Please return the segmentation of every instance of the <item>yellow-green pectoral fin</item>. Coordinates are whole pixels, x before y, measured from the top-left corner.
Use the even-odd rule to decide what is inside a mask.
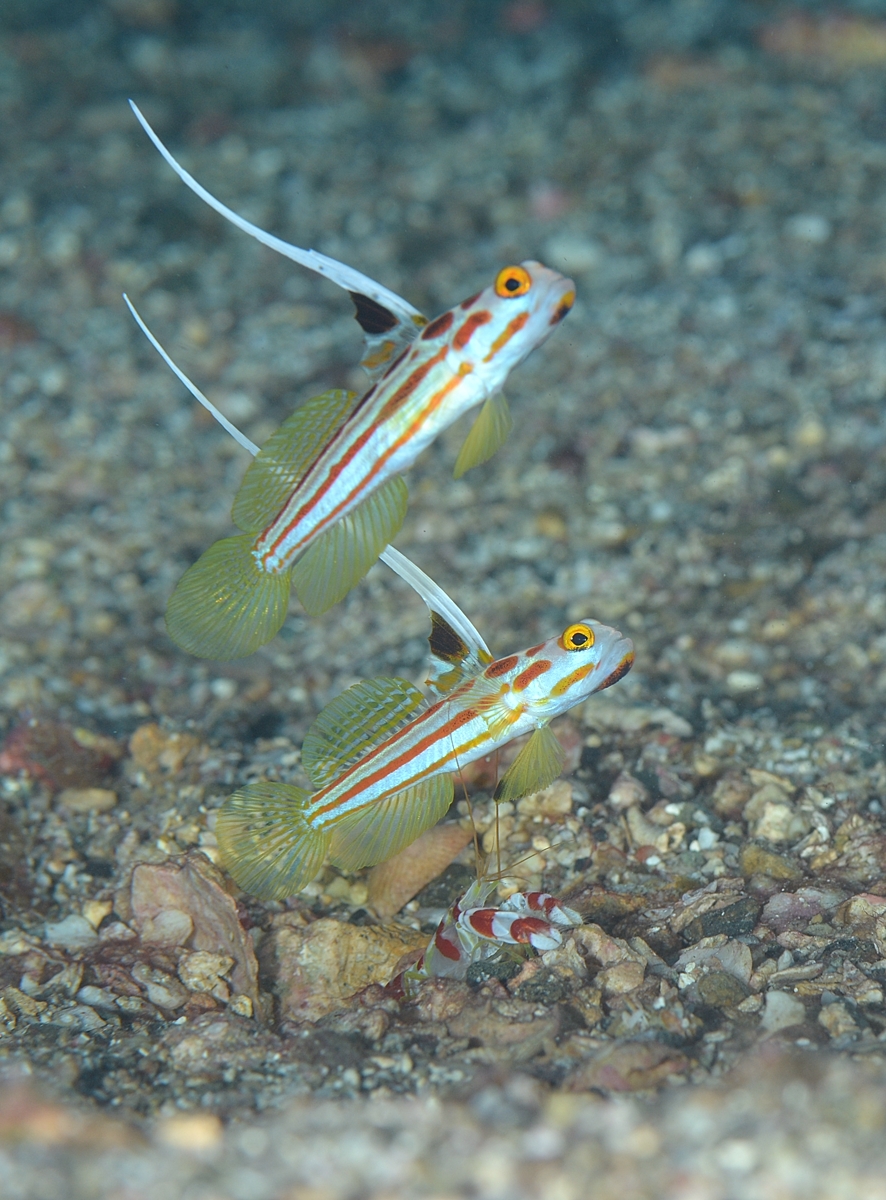
[[[290,572],[270,573],[260,569],[253,553],[253,538],[248,534],[223,539],[214,543],[182,577],[169,600],[166,612],[166,627],[171,638],[179,647],[199,657],[226,660],[242,657],[271,641],[282,625],[287,614],[290,590]]]
[[[321,711],[303,741],[301,756],[302,764],[311,782],[318,788],[326,786],[349,765],[398,729],[424,706],[424,697],[410,682],[397,678],[375,678],[355,684],[333,700]]]
[[[216,830],[222,865],[242,889],[263,900],[282,899],[299,891],[311,881],[323,865],[330,839],[328,832],[314,830],[303,813],[310,793],[288,785],[264,782],[246,786],[229,797],[218,813]]]
[[[297,561],[292,570],[292,582],[300,601],[309,615],[317,616],[334,606],[359,582],[402,526],[408,504],[408,494],[405,482],[399,476],[389,480],[318,538]]]
[[[297,409],[264,444],[248,469],[233,504],[232,519],[240,530],[255,534],[265,529],[279,513],[298,483],[331,437],[353,410],[358,398],[355,393],[335,389],[308,400]]]
[[[513,427],[513,422],[506,398],[499,392],[488,398],[483,405],[459,453],[454,469],[454,477],[459,478],[468,470],[490,459],[504,443]]]
[[[548,726],[543,726],[535,731],[501,779],[494,793],[496,802],[513,801],[549,786],[561,773],[564,763],[564,750]]]
[[[354,870],[386,861],[415,840],[444,816],[452,803],[454,792],[452,776],[447,773],[434,776],[418,785],[380,801],[371,803],[354,814],[341,819],[333,827],[330,845],[330,862],[343,870]]]

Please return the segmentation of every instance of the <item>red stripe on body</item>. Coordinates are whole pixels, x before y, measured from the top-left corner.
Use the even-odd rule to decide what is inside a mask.
[[[552,664],[549,660],[539,660],[522,672],[514,679],[513,684],[514,690],[519,691],[524,690],[532,682],[551,668]]]
[[[318,503],[379,427],[414,391],[432,369],[445,357],[448,348],[444,346],[420,367],[416,369],[386,403],[373,424],[344,451],[341,459],[331,466],[325,480],[311,500],[307,501],[294,515],[286,527],[265,552],[264,558],[276,552],[280,545],[298,524]],[[324,521],[325,526],[336,518],[339,511],[353,497],[353,492]],[[387,456],[376,463],[374,468],[364,479],[360,487],[377,473]],[[335,441],[334,437],[323,452]],[[349,421],[339,432],[346,430]]]
[[[380,766],[369,776],[353,786],[346,792],[330,803],[314,811],[313,817],[319,817],[345,804],[354,797],[371,789],[373,785],[391,775],[401,767],[406,766],[431,746],[453,734],[477,717],[477,712],[472,708],[466,708],[457,714],[449,721],[438,729],[425,736],[410,749]],[[350,768],[351,773],[357,769],[362,763],[358,762]],[[418,719],[426,719],[433,710],[429,710]],[[400,790],[405,790],[410,784],[404,784]],[[377,748],[376,754],[383,748],[384,744]]]
[[[492,320],[492,314],[487,310],[482,310],[472,314],[457,331],[452,340],[453,347],[460,350],[465,348],[475,332],[479,328]]]
[[[422,340],[430,340],[444,333],[450,328],[453,323],[454,317],[452,312],[448,311],[430,322],[420,335]]]
[[[513,655],[492,663],[484,672],[484,676],[491,679],[499,677],[511,671],[519,663],[519,656]]]
[[[510,321],[503,332],[495,339],[487,355],[485,356],[484,361],[488,362],[492,360],[509,340],[524,327],[528,320],[530,315],[528,311],[524,311]]]

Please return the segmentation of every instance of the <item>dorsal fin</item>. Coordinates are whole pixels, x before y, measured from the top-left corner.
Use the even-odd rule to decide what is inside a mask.
[[[445,694],[465,678],[478,674],[493,658],[485,642],[470,620],[440,586],[397,550],[389,546],[379,557],[420,595],[429,608],[432,629],[429,639],[431,658],[427,685],[439,695]]]
[[[357,683],[329,703],[320,713],[304,739],[301,757],[303,766],[315,787],[320,788],[332,782],[343,770],[410,720],[425,704],[423,696],[413,685],[404,679],[379,677]]]
[[[366,370],[373,383],[379,379],[394,360],[415,338],[428,321],[421,314],[405,320],[378,300],[372,297],[353,291],[350,294],[355,306],[355,317],[364,333],[364,351],[360,364]]]
[[[266,232],[237,214],[212,195],[180,165],[156,134],[136,105],[130,100],[132,110],[155,147],[187,187],[224,218],[263,244],[299,264],[323,276],[349,292],[378,305],[393,316],[397,324],[385,335],[367,334],[362,363],[373,381],[402,348],[410,342],[427,323],[427,319],[406,300],[361,272],[317,251],[302,249]],[[392,343],[390,350],[385,350],[388,342]]]
[[[454,477],[459,478],[468,470],[487,461],[500,449],[513,428],[513,422],[505,396],[500,391],[487,399],[478,414],[459,453],[454,469]]]
[[[330,438],[355,408],[358,398],[355,393],[334,389],[310,399],[298,407],[263,445],[247,470],[232,506],[232,520],[244,532],[256,534],[265,529],[281,510],[294,489]]]

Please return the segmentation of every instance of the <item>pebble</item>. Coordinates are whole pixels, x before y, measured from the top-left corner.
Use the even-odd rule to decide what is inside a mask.
[[[97,943],[98,937],[91,923],[84,917],[75,914],[71,914],[58,923],[48,923],[45,927],[45,939],[48,944],[73,953],[87,949]]]
[[[88,788],[66,788],[59,792],[56,798],[58,805],[72,812],[77,813],[104,812],[109,811],[116,806],[118,799],[116,792],[109,789],[94,787]]]
[[[763,1014],[761,1020],[761,1026],[767,1033],[772,1034],[784,1029],[802,1024],[806,1018],[806,1011],[802,1002],[785,991],[771,991],[766,993]]]

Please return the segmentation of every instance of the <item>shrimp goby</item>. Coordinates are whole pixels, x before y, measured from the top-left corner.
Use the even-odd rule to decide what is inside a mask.
[[[360,581],[401,526],[407,509],[407,490],[401,476],[440,433],[471,408],[483,405],[455,463],[456,477],[493,456],[513,425],[502,390],[510,371],[549,336],[575,303],[575,284],[534,259],[502,268],[487,287],[430,321],[391,291],[331,258],[284,243],[244,221],[209,194],[174,159],[133,104],[136,116],[167,161],[189,187],[244,231],[349,290],[367,343],[362,361],[373,383],[363,395],[340,390],[328,391],[302,404],[266,442],[249,468],[233,503],[232,520],[242,533],[214,543],[182,577],[167,607],[167,629],[175,644],[199,656],[225,660],[245,656],[274,638],[286,617],[292,587],[308,614],[318,615],[337,603]]]
[[[529,732],[530,738],[495,789],[496,800],[513,800],[548,786],[563,770],[564,752],[549,726],[550,720],[625,676],[633,664],[633,644],[617,631],[591,619],[571,624],[559,635],[529,649],[492,661],[485,646],[471,645],[439,613],[432,611],[431,655],[438,665],[429,682],[441,698],[428,705],[419,690],[403,679],[375,679],[354,685],[323,710],[304,741],[301,762],[316,790],[311,792],[281,783],[253,783],[232,794],[219,811],[216,828],[222,863],[241,888],[265,899],[279,899],[299,891],[317,874],[326,859],[339,868],[353,870],[387,860],[444,817],[454,798],[454,777],[462,767]]]

